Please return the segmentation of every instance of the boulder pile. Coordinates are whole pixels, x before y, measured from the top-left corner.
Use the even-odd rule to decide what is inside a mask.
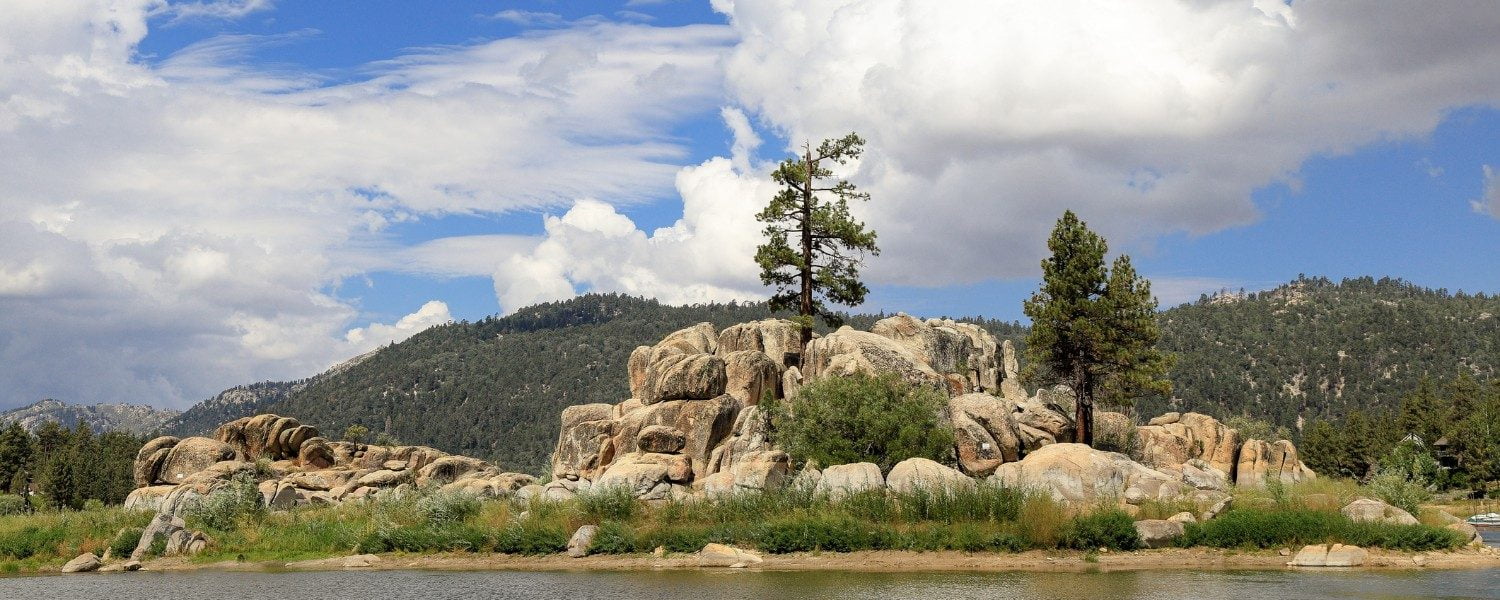
[[[804,479],[833,495],[908,485],[907,471],[923,473],[922,481],[950,485],[985,478],[1046,488],[1063,501],[1089,501],[1106,494],[1134,503],[1243,486],[1261,486],[1270,477],[1289,483],[1316,476],[1300,462],[1292,442],[1245,439],[1235,430],[1207,415],[1170,413],[1133,429],[1129,418],[1119,413],[1097,412],[1095,425],[1134,432],[1141,461],[1067,442],[1075,433],[1073,392],[1064,385],[1028,394],[1018,381],[1016,353],[1009,341],[999,341],[978,325],[899,314],[876,322],[867,332],[845,327],[811,340],[804,353],[798,352],[799,326],[790,320],[771,319],[735,325],[718,332],[707,322],[673,332],[654,345],[635,348],[627,364],[631,397],[617,403],[570,406],[562,413],[559,439],[552,460],[548,497],[565,497],[593,486],[625,487],[640,499],[656,500],[764,489]],[[955,430],[954,467],[904,462],[886,475],[872,464],[840,465],[794,473],[791,458],[768,442],[762,398],[792,398],[801,386],[818,379],[859,374],[893,374],[910,383],[945,391],[949,398],[943,418]],[[1201,493],[1212,505],[1219,495]]]
[[[301,424],[297,419],[266,413],[225,423],[218,428],[214,437],[159,437],[149,441],[139,450],[134,466],[135,489],[126,499],[125,508],[158,511],[167,515],[180,515],[191,503],[224,486],[238,474],[256,479],[264,502],[274,509],[314,503],[332,503],[368,497],[402,486],[436,485],[488,496],[506,495],[536,481],[531,475],[503,472],[483,460],[449,454],[426,446],[386,446],[327,440],[314,427]]]

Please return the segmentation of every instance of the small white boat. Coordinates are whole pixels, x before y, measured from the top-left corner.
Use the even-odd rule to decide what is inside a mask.
[[[1472,525],[1495,526],[1500,526],[1500,513],[1491,512],[1489,513],[1474,515],[1468,518],[1467,522]]]

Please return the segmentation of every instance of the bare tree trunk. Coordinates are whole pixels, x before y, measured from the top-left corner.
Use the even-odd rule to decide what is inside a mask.
[[[812,181],[813,166],[809,147],[805,151],[804,163],[805,173],[801,207],[801,252],[803,263],[799,273],[801,287],[799,313],[803,318],[800,343],[803,352],[812,339],[811,319],[813,314],[813,283],[812,262],[813,258],[811,222],[811,211],[813,198]]]
[[[1091,390],[1092,385],[1081,361],[1074,364],[1073,384],[1075,395],[1075,432],[1074,441],[1092,447],[1093,439],[1092,415],[1093,411],[1093,400]]]

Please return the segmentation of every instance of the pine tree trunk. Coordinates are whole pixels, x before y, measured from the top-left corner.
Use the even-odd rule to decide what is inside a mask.
[[[803,352],[812,339],[812,330],[811,321],[813,314],[813,283],[812,262],[813,258],[811,222],[811,214],[813,197],[812,188],[812,180],[813,166],[809,149],[805,155],[804,161],[805,173],[801,207],[801,252],[803,263],[799,273],[801,287],[799,313],[803,318],[800,344]]]
[[[1081,362],[1077,362],[1074,367],[1073,385],[1075,394],[1075,436],[1074,441],[1092,447],[1093,437],[1092,418],[1093,410],[1091,389],[1092,385]]]

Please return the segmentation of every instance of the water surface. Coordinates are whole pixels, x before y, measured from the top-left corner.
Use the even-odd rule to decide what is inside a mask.
[[[1147,599],[1190,598],[1234,600],[1328,598],[1500,598],[1500,569],[1477,570],[1377,572],[1241,571],[1147,571],[1096,573],[1053,573],[1031,572],[968,574],[712,571],[600,572],[437,571],[203,572],[59,575],[0,579],[0,598],[147,600],[176,599],[231,600],[258,598],[355,598],[363,600],[424,599],[463,599],[574,600],[590,598],[716,600],[767,598],[776,600],[827,599],[947,600],[1027,598]]]

